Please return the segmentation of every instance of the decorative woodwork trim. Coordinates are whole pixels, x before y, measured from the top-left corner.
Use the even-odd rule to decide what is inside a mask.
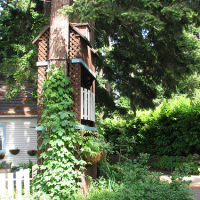
[[[36,66],[48,66],[48,61],[40,61],[42,62],[38,62],[37,61]]]
[[[72,63],[81,63],[90,73],[95,79],[96,77],[96,75],[88,66],[81,58],[73,58],[72,61]]]

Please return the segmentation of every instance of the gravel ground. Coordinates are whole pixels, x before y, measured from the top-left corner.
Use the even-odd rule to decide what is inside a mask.
[[[194,187],[194,186],[190,188],[190,193],[193,194],[194,194],[194,200],[200,200],[200,186],[198,187]]]

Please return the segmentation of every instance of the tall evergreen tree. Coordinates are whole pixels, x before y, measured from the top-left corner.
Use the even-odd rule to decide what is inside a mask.
[[[16,94],[16,92],[24,88],[25,80],[32,79],[37,71],[36,65],[35,64],[37,60],[37,49],[33,44],[32,46],[32,41],[36,36],[44,25],[46,24],[48,19],[43,17],[42,10],[43,10],[42,5],[43,6],[42,2],[34,0],[20,0],[16,1],[12,0],[1,0],[0,3],[1,10],[0,11],[0,73],[6,73],[8,78],[7,79],[9,86],[9,91],[7,97],[10,97]]]
[[[74,0],[73,6],[67,6],[62,10],[63,14],[70,14],[71,18],[74,14],[80,16],[83,20],[95,18],[96,24],[96,46],[101,48],[111,44],[111,48],[104,53],[102,61],[99,66],[104,68],[105,77],[116,83],[116,88],[121,95],[129,97],[132,109],[135,110],[137,106],[142,107],[148,107],[153,106],[152,100],[158,93],[156,85],[161,85],[164,90],[164,96],[169,97],[179,86],[180,80],[185,80],[190,75],[199,71],[200,63],[200,43],[197,36],[199,31],[200,17],[199,11],[200,9],[200,1],[196,0],[186,1],[188,0],[138,0],[134,1],[130,0],[97,0],[93,1],[83,0]]]

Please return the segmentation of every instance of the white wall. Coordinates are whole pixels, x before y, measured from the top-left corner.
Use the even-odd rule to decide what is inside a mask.
[[[37,125],[37,116],[26,117],[24,116],[4,116],[6,117],[1,116],[0,119],[0,124],[5,124],[6,126],[6,151],[4,159],[1,159],[0,162],[4,161],[11,162],[12,162],[12,166],[16,166],[20,163],[28,163],[29,159],[34,162],[37,162],[37,156],[29,156],[27,153],[28,150],[37,150],[37,133],[35,129]],[[9,151],[9,149],[13,149],[16,148],[20,149],[20,153],[16,155],[12,155]]]

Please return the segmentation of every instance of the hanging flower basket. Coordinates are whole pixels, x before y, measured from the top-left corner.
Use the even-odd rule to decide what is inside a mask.
[[[106,153],[103,151],[97,151],[97,154],[95,155],[90,155],[86,157],[85,158],[85,159],[87,163],[92,165],[100,161],[105,157]]]
[[[0,159],[3,159],[5,155],[6,154],[2,153],[0,155]]]
[[[28,149],[27,154],[31,156],[35,156],[37,154],[37,150],[29,150]]]
[[[20,149],[11,149],[9,150],[11,154],[16,155],[20,152]]]

